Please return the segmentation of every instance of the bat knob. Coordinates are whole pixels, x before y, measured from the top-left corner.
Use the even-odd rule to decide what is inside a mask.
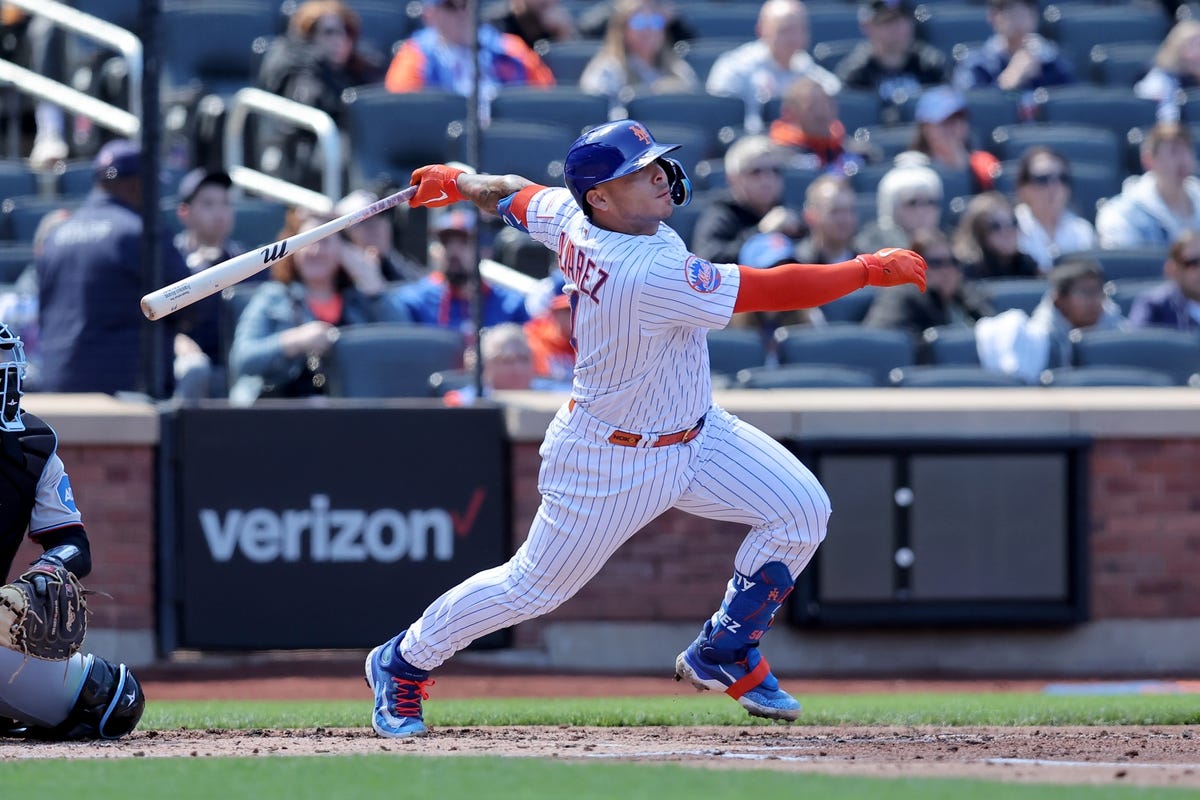
[[[157,316],[148,301],[148,296],[141,299],[140,306],[143,314],[148,320],[153,321],[157,319]]]

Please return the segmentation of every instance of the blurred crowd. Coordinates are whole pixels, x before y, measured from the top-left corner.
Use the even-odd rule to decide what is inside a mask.
[[[1108,383],[1180,385],[1200,372],[1200,192],[1192,120],[1200,116],[1200,19],[1186,3],[1016,0],[773,0],[673,3],[666,0],[496,0],[484,3],[477,41],[482,170],[515,172],[557,186],[567,144],[588,124],[635,115],[662,141],[678,141],[697,196],[669,222],[700,258],[767,269],[786,262],[830,263],[889,246],[913,248],[929,263],[928,288],[864,289],[829,306],[782,315],[742,315],[711,337],[713,373],[724,386],[760,386],[762,373],[800,366],[798,342],[811,332],[892,331],[901,347],[895,368],[869,385],[907,384],[923,368],[954,366],[971,385],[1064,384],[1099,366]],[[416,163],[362,150],[364,140],[418,138],[424,113],[414,104],[367,138],[359,97],[463,98],[457,121],[437,131],[428,160],[463,160],[461,125],[473,84],[470,8],[466,0],[430,0],[404,5],[362,0],[224,0],[253,20],[241,65],[214,44],[210,59],[164,50],[162,175],[148,176],[141,148],[47,102],[17,95],[7,106],[10,152],[0,179],[4,199],[0,317],[26,339],[30,391],[156,394],[146,381],[152,363],[167,375],[167,393],[184,401],[224,397],[238,403],[346,393],[350,330],[369,325],[398,331],[393,348],[423,349],[414,329],[455,336],[446,359],[417,381],[418,392],[458,406],[478,399],[472,376],[479,363],[483,391],[570,388],[570,304],[551,252],[467,208],[389,211],[280,259],[254,279],[166,318],[162,352],[152,351],[137,301],[149,288],[141,251],[143,182],[157,176],[163,198],[161,280],[166,283],[368,205],[405,185]],[[341,192],[326,209],[250,196],[225,170],[220,110],[237,89],[253,86],[328,114],[342,134]],[[113,56],[0,2],[3,57],[115,104],[128,101]],[[246,130],[246,164],[298,189],[319,192],[327,164],[313,132],[265,117]],[[136,32],[139,19],[108,3],[73,5]],[[822,363],[868,369],[855,346],[830,345]],[[1105,336],[1127,347],[1106,357],[1097,344]],[[796,373],[795,385],[823,385],[820,375]],[[354,350],[359,369],[371,372],[370,350]],[[1148,358],[1127,348],[1134,340],[1157,350]],[[201,22],[206,0],[185,9]],[[968,342],[951,356],[946,341]]]

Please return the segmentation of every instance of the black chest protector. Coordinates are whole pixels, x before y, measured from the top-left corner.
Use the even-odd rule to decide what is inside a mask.
[[[46,423],[32,414],[23,411],[24,431],[0,431],[0,536],[0,579],[7,581],[8,572],[29,526],[37,494],[37,487],[48,460],[56,449],[56,435]]]

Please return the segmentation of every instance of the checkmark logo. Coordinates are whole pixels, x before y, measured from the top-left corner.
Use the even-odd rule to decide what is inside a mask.
[[[450,512],[456,536],[462,537],[468,534],[473,527],[486,496],[486,490],[478,487],[473,493],[465,511],[461,513],[454,511]]]
[[[448,199],[448,194],[442,189],[439,196],[430,198],[425,202],[432,203],[437,202]]]

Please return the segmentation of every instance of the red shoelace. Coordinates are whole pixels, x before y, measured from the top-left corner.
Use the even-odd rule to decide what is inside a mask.
[[[426,688],[435,684],[435,680],[413,681],[393,676],[391,679],[395,685],[396,697],[394,711],[397,716],[404,717],[421,717],[421,702],[430,698]]]

